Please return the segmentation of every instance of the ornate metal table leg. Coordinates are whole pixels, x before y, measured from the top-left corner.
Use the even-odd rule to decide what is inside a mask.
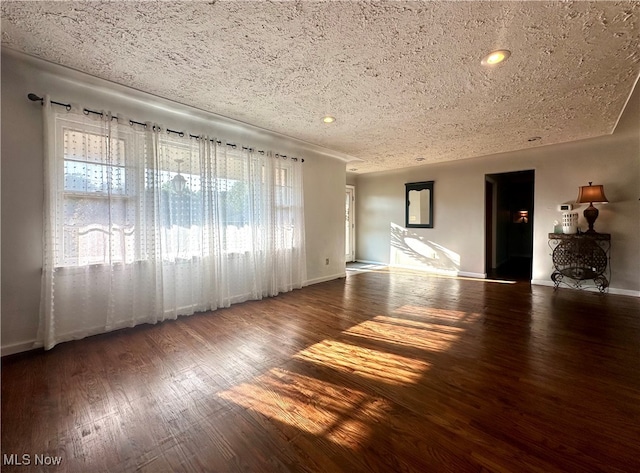
[[[607,279],[604,275],[598,275],[595,279],[594,277],[594,282],[596,286],[601,293],[604,293],[609,285],[609,283]]]
[[[560,272],[555,271],[555,272],[552,273],[551,278],[551,279],[554,283],[554,289],[557,289],[560,283],[562,282],[563,276]]]

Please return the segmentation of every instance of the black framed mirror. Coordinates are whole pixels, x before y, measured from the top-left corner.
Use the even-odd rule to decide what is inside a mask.
[[[405,197],[406,213],[406,228],[433,228],[433,209],[434,181],[423,181],[425,182],[406,183],[406,193]]]

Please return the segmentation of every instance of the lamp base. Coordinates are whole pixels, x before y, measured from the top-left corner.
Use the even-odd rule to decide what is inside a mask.
[[[588,223],[589,227],[585,233],[598,233],[594,229],[594,224],[599,214],[598,209],[594,207],[591,202],[588,208],[584,210],[583,214]]]

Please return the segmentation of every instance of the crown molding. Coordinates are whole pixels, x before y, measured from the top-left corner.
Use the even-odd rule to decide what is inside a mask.
[[[176,101],[104,79],[9,48],[2,46],[2,55],[21,61],[43,72],[54,75],[72,83],[91,87],[103,93],[121,99],[132,100],[148,107],[152,107],[168,113],[199,119],[219,128],[251,133],[261,138],[265,138],[285,140],[294,145],[303,152],[308,151],[320,155],[339,160],[345,163],[362,162],[362,159],[281,133],[238,120],[230,118],[202,109],[181,103]],[[47,91],[32,91],[42,97]]]

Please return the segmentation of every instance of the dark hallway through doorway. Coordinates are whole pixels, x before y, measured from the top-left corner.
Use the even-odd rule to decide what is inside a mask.
[[[486,226],[485,241],[486,271],[488,279],[503,279],[519,281],[530,281],[532,272],[534,204],[534,194],[535,170],[521,171],[486,175],[485,183],[485,212]]]

